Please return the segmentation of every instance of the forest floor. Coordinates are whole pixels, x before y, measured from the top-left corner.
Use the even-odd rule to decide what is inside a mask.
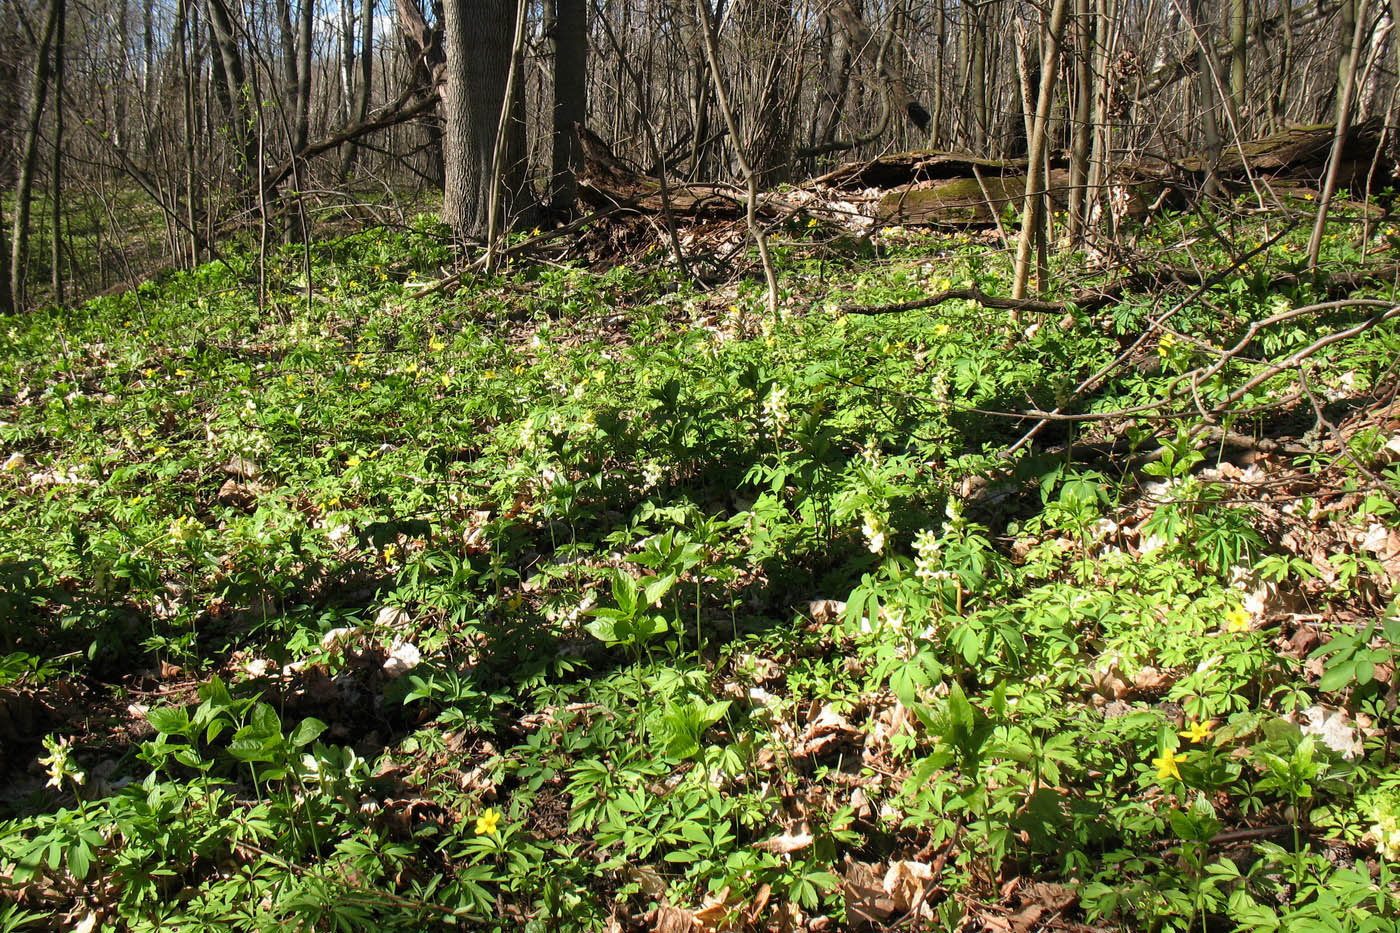
[[[453,260],[435,223],[366,231],[314,246],[309,303],[299,247],[270,257],[260,308],[257,262],[242,254],[74,308],[5,321],[0,346],[0,930],[210,928],[593,930],[1393,930],[1400,921],[1400,773],[1394,768],[1400,627],[1400,328],[1395,227],[1344,211],[1330,224],[1316,272],[1303,259],[1313,206],[1300,200],[1279,211],[1167,217],[1123,235],[1112,259],[1087,251],[1056,258],[1044,307],[1013,313],[986,305],[1009,290],[1009,257],[987,236],[890,229],[856,240],[800,216],[775,233],[782,313],[769,318],[757,277],[703,289],[679,277],[660,248],[605,268],[533,261],[422,294]]]

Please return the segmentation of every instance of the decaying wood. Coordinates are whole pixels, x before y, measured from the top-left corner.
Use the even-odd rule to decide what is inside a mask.
[[[1027,161],[986,159],[949,151],[927,150],[891,154],[860,162],[847,163],[784,192],[770,192],[760,197],[759,214],[771,220],[801,210],[858,228],[886,225],[992,226],[1005,213],[1018,213],[1024,199]],[[1226,187],[1244,187],[1250,173],[1277,188],[1313,191],[1324,174],[1334,128],[1330,124],[1293,128],[1223,149],[1213,173]],[[665,206],[659,180],[620,162],[604,140],[580,125],[585,167],[580,176],[580,198],[589,210],[622,207],[644,214],[661,213]],[[1201,191],[1209,172],[1206,160],[1199,156],[1174,164],[1143,162],[1120,166],[1107,181],[1124,215],[1142,220],[1163,202],[1181,205]],[[730,184],[669,181],[669,207],[675,216],[699,219],[733,219],[743,213],[742,192]],[[1384,135],[1376,121],[1351,128],[1342,151],[1341,184],[1356,192],[1367,186],[1366,174]],[[1071,187],[1067,162],[1051,159],[1047,192],[1056,210],[1066,208]],[[1369,180],[1373,190],[1395,183],[1394,165]]]

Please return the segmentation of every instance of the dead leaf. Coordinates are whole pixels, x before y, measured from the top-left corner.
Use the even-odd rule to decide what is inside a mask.
[[[1363,744],[1354,727],[1355,725],[1344,710],[1330,711],[1319,705],[1314,705],[1303,712],[1306,722],[1300,726],[1303,735],[1313,735],[1319,737],[1324,745],[1342,755],[1344,759],[1352,760],[1361,756],[1363,749]]]
[[[395,628],[407,625],[411,620],[409,615],[402,607],[384,607],[377,614],[374,623],[376,627]]]
[[[468,514],[466,525],[463,535],[463,543],[468,553],[482,553],[490,549],[490,542],[482,539],[491,517],[491,512],[487,510],[474,510]]]
[[[396,639],[391,646],[389,654],[383,664],[383,670],[390,679],[395,679],[419,664],[421,660],[421,651],[411,642]]]
[[[896,861],[891,864],[882,881],[882,886],[894,902],[898,911],[908,911],[924,901],[928,888],[932,886],[933,874],[931,866],[924,863],[912,861]]]
[[[652,930],[656,933],[692,933],[699,927],[690,911],[669,906],[662,906],[655,909],[652,921]]]
[[[260,466],[247,459],[236,455],[220,467],[222,471],[234,477],[245,480],[253,480],[258,478],[261,473]]]
[[[847,921],[855,929],[877,928],[896,911],[895,901],[884,889],[878,866],[852,860],[848,857],[842,885]]]
[[[1138,692],[1155,692],[1165,689],[1171,685],[1173,681],[1170,673],[1160,671],[1153,667],[1143,667],[1134,678],[1133,689]]]
[[[219,504],[244,511],[250,511],[256,506],[259,495],[267,490],[260,485],[253,483],[242,483],[235,479],[228,479],[223,483],[215,497]]]
[[[1075,888],[1051,882],[1035,882],[1024,887],[1017,893],[1022,905],[1033,903],[1039,904],[1052,911],[1063,911],[1078,901],[1078,894]]]
[[[806,848],[812,844],[814,839],[805,821],[801,821],[782,834],[760,842],[754,843],[754,848],[777,854],[789,854]]]
[[[622,873],[623,877],[629,882],[638,884],[642,892],[652,899],[660,899],[667,893],[667,883],[657,871],[649,866],[639,864],[627,866]]]

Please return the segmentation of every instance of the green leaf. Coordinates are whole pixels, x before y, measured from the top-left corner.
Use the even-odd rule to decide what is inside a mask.
[[[616,623],[613,619],[603,618],[596,618],[584,626],[586,630],[596,638],[608,645],[617,643]]]
[[[186,735],[190,727],[190,718],[187,708],[156,707],[151,709],[147,713],[147,720],[156,731],[168,735]]]
[[[644,601],[646,605],[650,606],[659,604],[663,597],[670,591],[677,581],[677,576],[673,573],[668,573],[663,576],[649,579],[644,588]]]
[[[282,727],[280,718],[271,705],[264,703],[258,703],[254,708],[249,727],[258,733],[270,737],[274,736],[280,738],[282,734]]]
[[[612,575],[611,586],[614,599],[621,611],[630,615],[637,607],[637,599],[638,591],[636,582],[631,575],[621,570],[614,570]]]
[[[82,844],[74,844],[69,849],[67,855],[67,868],[76,880],[83,881],[87,876],[91,866],[90,854],[88,848]]]
[[[311,743],[328,728],[327,724],[315,718],[310,717],[301,721],[291,735],[290,742],[293,747],[299,748]]]
[[[974,726],[975,716],[973,708],[967,699],[960,685],[954,681],[949,691],[947,702],[947,708],[950,726],[959,732],[970,736]]]
[[[1348,662],[1329,664],[1319,682],[1319,689],[1325,692],[1335,692],[1350,684],[1355,678],[1355,665]]]

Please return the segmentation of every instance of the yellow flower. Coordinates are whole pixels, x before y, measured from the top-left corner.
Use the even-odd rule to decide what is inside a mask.
[[[355,388],[362,391],[368,389],[370,386],[370,382],[366,380],[360,382],[355,384]]]
[[[1227,631],[1231,633],[1238,633],[1249,632],[1253,615],[1240,606],[1226,613],[1225,622]]]
[[[809,219],[807,226],[809,229],[814,228],[818,225],[818,220],[814,217]]]
[[[496,835],[498,831],[497,828],[501,818],[501,814],[493,808],[488,808],[477,820],[475,826],[475,833],[478,835]]]
[[[518,374],[523,373],[525,368],[523,364],[517,364],[514,368],[514,373]]]
[[[361,458],[358,456],[350,456],[346,461],[346,466],[352,468],[358,466],[361,462]]]
[[[285,374],[285,380],[286,384],[291,385],[295,384],[295,377],[292,373]]]
[[[452,381],[452,376],[449,374],[443,374],[441,377],[441,382],[444,387],[450,386]]]
[[[1157,770],[1157,776],[1159,780],[1164,780],[1169,777],[1173,777],[1179,780],[1181,776],[1178,764],[1185,758],[1177,755],[1171,750],[1165,750],[1162,756],[1153,759],[1152,764]]]
[[[482,379],[491,379],[495,378],[496,373],[492,370],[487,370],[482,373]]]
[[[1193,744],[1198,743],[1210,737],[1214,726],[1214,721],[1198,722],[1190,723],[1186,730],[1179,732],[1180,736],[1187,739]]]
[[[397,545],[391,543],[384,546],[382,554],[383,562],[387,565],[393,561],[398,549]]]
[[[435,352],[443,350],[445,346],[444,342],[435,337],[430,340],[429,347]]]

